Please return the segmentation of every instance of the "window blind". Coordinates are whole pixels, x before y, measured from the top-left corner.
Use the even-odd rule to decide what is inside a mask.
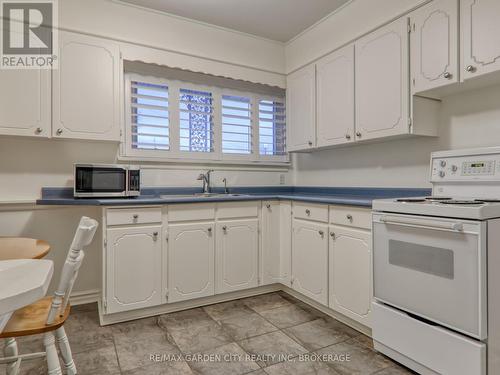
[[[222,152],[229,154],[251,154],[252,150],[252,115],[251,100],[249,97],[229,95],[222,95]]]
[[[179,108],[180,130],[180,150],[194,152],[214,152],[213,121],[214,112],[213,101],[213,96],[211,92],[181,88],[179,94]]]
[[[286,109],[284,101],[268,100],[259,100],[259,151],[261,155],[286,155]]]
[[[170,150],[169,110],[169,100],[168,86],[135,81],[131,81],[131,122],[132,148],[138,149],[161,150]]]

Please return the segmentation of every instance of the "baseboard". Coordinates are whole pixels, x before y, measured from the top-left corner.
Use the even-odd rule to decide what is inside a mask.
[[[190,309],[213,304],[225,302],[237,299],[249,297],[262,294],[274,292],[282,290],[282,284],[273,284],[244,290],[206,297],[185,301],[170,303],[154,307],[127,311],[110,314],[104,314],[104,310],[100,299],[98,302],[100,321],[100,325],[106,325],[148,317]]]
[[[83,291],[73,292],[70,297],[70,304],[74,306],[85,304],[98,302],[100,297],[100,290],[98,289],[92,289],[94,290],[89,290]]]

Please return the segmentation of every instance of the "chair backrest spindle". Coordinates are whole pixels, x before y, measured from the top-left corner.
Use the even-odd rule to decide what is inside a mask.
[[[51,307],[46,324],[52,324],[58,314],[62,315],[67,306],[72,289],[84,257],[84,253],[83,248],[89,245],[92,241],[98,225],[96,220],[86,217],[82,217],[80,221],[64,264],[58,286],[54,294]]]

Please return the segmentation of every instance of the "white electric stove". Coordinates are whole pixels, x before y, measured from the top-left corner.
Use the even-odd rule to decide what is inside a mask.
[[[494,291],[500,286],[500,147],[436,152],[431,155],[430,176],[432,195],[428,197],[374,200],[373,205],[373,273],[374,277],[373,336],[375,348],[421,374],[484,375],[500,375],[500,293]]]

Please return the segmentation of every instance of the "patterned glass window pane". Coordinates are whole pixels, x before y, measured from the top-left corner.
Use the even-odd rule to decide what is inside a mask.
[[[279,101],[265,100],[259,100],[259,149],[260,155],[286,155],[286,116],[284,100]]]
[[[132,127],[131,131],[132,141],[132,148],[136,149],[159,150],[170,150],[169,115],[168,88],[166,85],[160,85],[141,82],[131,81],[131,105]]]
[[[251,99],[247,97],[228,95],[222,95],[222,149],[223,153],[232,154],[252,154],[252,134]]]
[[[204,91],[185,89],[180,89],[179,103],[180,125],[180,150],[194,152],[214,152],[213,135],[213,97],[212,93]]]

